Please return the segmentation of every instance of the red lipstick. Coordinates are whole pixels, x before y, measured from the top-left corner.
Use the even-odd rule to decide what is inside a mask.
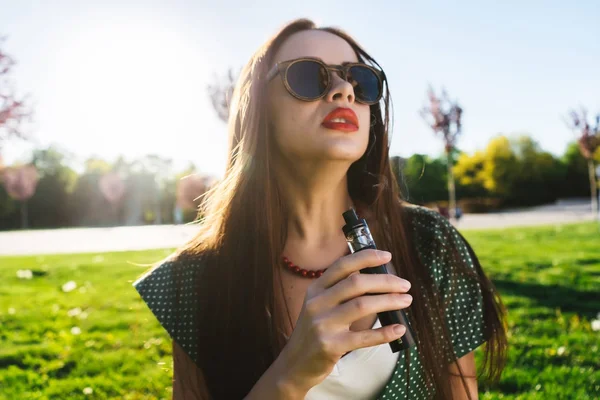
[[[340,108],[335,109],[326,116],[322,122],[322,126],[328,129],[337,130],[344,132],[353,132],[357,131],[359,127],[358,118],[356,114],[352,109],[348,108]]]

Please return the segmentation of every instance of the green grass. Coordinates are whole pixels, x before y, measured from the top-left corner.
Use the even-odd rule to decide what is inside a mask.
[[[482,231],[466,231],[465,236],[473,246],[485,269],[498,289],[509,312],[509,357],[508,364],[498,388],[481,395],[483,399],[509,398],[528,399],[598,399],[600,395],[600,331],[591,330],[591,321],[597,318],[600,311],[600,231],[597,223],[592,223]]]
[[[168,251],[158,251],[0,258],[0,386],[0,399],[101,399],[105,398],[136,399],[170,398],[171,352],[168,336],[158,324],[131,284],[147,268],[129,263],[146,264],[162,259]],[[19,269],[29,269],[40,274],[29,280],[17,279]],[[62,285],[72,279],[79,286],[71,292],[63,292]],[[69,317],[69,311],[79,307],[83,312]],[[90,387],[93,391],[91,395],[85,395],[83,389]],[[72,334],[72,327],[80,328],[81,334]]]
[[[163,258],[169,250],[139,252],[0,258],[0,399],[99,399],[108,398],[131,399],[170,399],[172,366],[170,340],[130,284],[147,268],[131,263],[151,263]],[[596,223],[464,232],[502,295],[509,312],[510,341],[509,362],[499,385],[491,390],[482,382],[480,396],[484,399],[589,399],[600,397],[600,332],[591,330],[591,322],[600,311],[600,232]],[[19,279],[16,272],[26,268],[35,272],[32,279]],[[78,284],[75,290],[63,293],[62,284],[72,280]],[[92,394],[84,394],[84,388],[92,388]]]

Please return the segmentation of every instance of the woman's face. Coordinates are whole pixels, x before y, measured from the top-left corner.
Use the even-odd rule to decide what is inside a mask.
[[[331,74],[333,81],[329,92],[321,99],[314,101],[303,101],[293,97],[286,89],[279,74],[269,83],[269,112],[277,146],[284,158],[292,162],[315,162],[340,161],[348,163],[348,167],[363,155],[368,145],[370,122],[370,106],[356,102],[352,85],[335,74]],[[275,54],[274,63],[308,56],[319,58],[327,64],[341,64],[345,62],[358,62],[357,56],[351,46],[343,39],[332,33],[315,30],[298,32],[289,37]],[[338,108],[349,108],[356,114],[358,121],[358,130],[349,132],[335,129],[335,125],[329,124],[321,125],[328,114]]]

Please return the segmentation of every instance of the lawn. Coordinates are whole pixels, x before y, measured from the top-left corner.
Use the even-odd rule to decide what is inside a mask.
[[[170,251],[156,251],[0,258],[0,399],[170,399],[172,370],[170,340],[130,284],[147,268],[136,264],[147,264],[162,259]],[[501,293],[509,311],[510,343],[509,364],[498,387],[488,388],[483,381],[480,387],[482,399],[592,399],[600,397],[600,331],[592,330],[592,321],[599,319],[600,305],[600,231],[595,223],[543,227],[464,232]],[[30,279],[18,277],[22,270],[31,270],[33,275]]]

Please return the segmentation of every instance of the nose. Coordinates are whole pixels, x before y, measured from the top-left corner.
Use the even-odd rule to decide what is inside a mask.
[[[346,99],[351,105],[355,100],[354,89],[351,83],[343,79],[336,74],[332,74],[333,76],[333,80],[332,85],[326,97],[326,101],[331,102],[338,100]]]

